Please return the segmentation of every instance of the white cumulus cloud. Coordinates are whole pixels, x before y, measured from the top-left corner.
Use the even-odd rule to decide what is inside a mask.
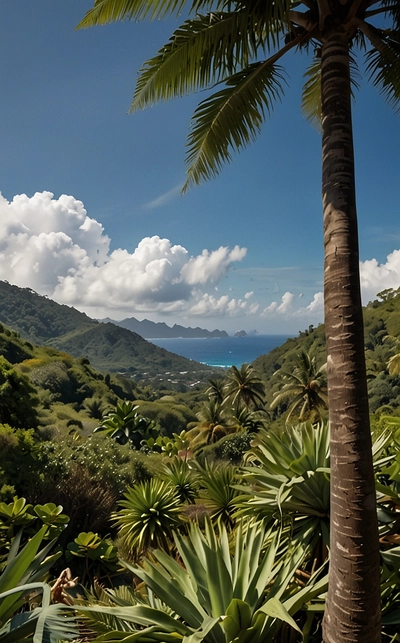
[[[139,241],[133,254],[122,248],[110,252],[110,240],[100,223],[88,216],[82,202],[71,196],[63,195],[56,199],[51,192],[42,192],[30,197],[18,194],[10,203],[0,193],[0,278],[23,287],[29,287],[58,301],[86,310],[103,308],[121,312],[154,311],[169,313],[182,313],[193,309],[193,314],[208,315],[212,301],[220,314],[236,315],[238,310],[252,309],[247,299],[239,300],[223,297],[216,299],[208,295],[207,289],[215,286],[228,272],[234,263],[243,259],[247,249],[236,246],[232,249],[224,246],[212,251],[205,249],[199,256],[190,256],[188,250],[156,235]]]
[[[400,250],[398,248],[388,255],[385,263],[379,264],[376,259],[368,260],[360,263],[360,275],[363,300],[365,304],[369,301],[375,299],[377,293],[385,289],[390,288],[397,289],[400,285]]]
[[[196,257],[191,258],[182,269],[182,278],[190,285],[202,284],[219,281],[223,277],[231,263],[242,260],[245,257],[247,250],[236,245],[232,250],[226,247],[221,247],[217,250],[210,252],[207,250],[203,250],[202,254]]]
[[[233,317],[245,315],[254,315],[258,310],[259,306],[257,303],[253,304],[249,304],[247,298],[241,299],[229,298],[226,294],[218,298],[205,292],[202,297],[192,305],[188,311],[189,315],[206,317],[225,316],[229,316]]]
[[[198,256],[192,256],[186,248],[156,235],[139,240],[133,253],[121,248],[110,251],[110,240],[100,223],[88,215],[82,202],[72,196],[62,195],[56,199],[51,192],[39,192],[30,197],[24,194],[17,195],[10,202],[0,194],[0,278],[22,287],[29,287],[58,301],[73,306],[97,317],[153,314],[162,319],[175,316],[178,322],[200,318],[241,318],[258,317],[263,325],[278,332],[317,323],[323,320],[323,292],[315,292],[312,299],[301,294],[303,286],[301,280],[285,291],[279,299],[276,295],[280,290],[277,282],[272,290],[275,300],[269,303],[267,298],[255,301],[254,291],[245,286],[240,296],[235,295],[236,286],[223,281],[235,263],[242,261],[248,250],[237,245],[232,248],[222,246],[216,249],[204,249]],[[380,290],[400,287],[400,250],[394,250],[382,264],[373,259],[359,263],[364,304],[375,297]]]

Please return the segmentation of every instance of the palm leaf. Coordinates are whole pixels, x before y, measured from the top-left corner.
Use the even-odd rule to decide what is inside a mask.
[[[392,31],[383,40],[383,46],[379,49],[373,49],[367,53],[367,57],[368,63],[367,70],[374,85],[378,88],[385,98],[388,104],[393,108],[396,113],[399,112],[400,92],[400,30],[396,31]]]
[[[175,31],[170,40],[158,53],[155,57],[147,61],[141,69],[130,111],[144,108],[161,100],[168,100],[208,86],[235,72],[236,60],[249,61],[251,55],[255,54],[247,37],[246,25],[240,25],[242,13],[213,13],[208,16],[198,16],[192,20],[188,20]]]
[[[34,643],[56,643],[61,639],[75,639],[78,635],[78,628],[73,616],[68,617],[67,614],[70,608],[59,604],[50,604],[51,590],[50,586],[44,583],[30,583],[13,588],[0,594],[0,603],[16,594],[17,597],[30,595],[34,592],[43,591],[42,606],[30,611],[18,613],[0,629],[0,640],[4,643],[18,643],[26,639]]]
[[[188,141],[187,170],[188,178],[183,190],[194,184],[218,175],[224,163],[231,161],[233,149],[241,150],[254,141],[260,130],[266,114],[272,111],[273,103],[283,95],[283,77],[280,68],[267,61],[253,64],[226,80],[227,87],[201,102],[194,114]]]
[[[87,28],[97,25],[104,25],[115,21],[134,20],[138,21],[145,19],[153,20],[166,18],[166,17],[179,14],[185,4],[185,0],[95,0],[94,6],[87,12],[81,22],[78,24],[77,29]]]
[[[319,131],[321,130],[321,58],[314,58],[314,60],[305,73],[304,76],[306,80],[303,87],[301,108],[303,115],[309,123]]]

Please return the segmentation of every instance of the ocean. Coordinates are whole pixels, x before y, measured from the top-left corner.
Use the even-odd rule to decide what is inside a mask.
[[[190,339],[184,338],[151,339],[147,340],[158,346],[164,348],[169,351],[204,364],[215,367],[227,368],[233,365],[239,367],[244,363],[250,363],[261,355],[269,352],[274,348],[283,344],[290,336],[288,335],[253,335],[244,337],[203,338]]]

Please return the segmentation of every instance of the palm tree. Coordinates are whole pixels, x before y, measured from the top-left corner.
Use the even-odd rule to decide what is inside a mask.
[[[351,114],[352,78],[357,70],[356,51],[366,52],[367,74],[391,105],[397,108],[400,97],[400,0],[210,0],[97,0],[79,26],[86,27],[122,19],[156,19],[179,15],[184,8],[190,16],[154,58],[144,64],[135,91],[132,110],[143,108],[157,101],[183,95],[195,90],[217,86],[217,91],[203,100],[195,111],[189,136],[187,161],[188,175],[186,187],[216,175],[235,149],[241,150],[255,139],[266,116],[283,94],[283,72],[278,63],[286,52],[315,52],[307,73],[303,96],[303,111],[312,122],[320,122],[322,131],[322,192],[324,217],[325,277],[324,283],[329,411],[331,434],[331,556],[330,579],[324,630],[324,643],[348,641],[378,642],[380,638],[379,549],[363,337],[363,324],[359,276],[359,263],[352,120]],[[383,27],[378,29],[373,23],[377,16]]]
[[[225,397],[225,393],[224,389],[225,385],[225,381],[220,378],[215,379],[209,379],[209,386],[206,392],[210,399],[213,399],[220,404],[224,403],[223,402]]]
[[[390,357],[387,363],[387,368],[390,375],[400,375],[400,353],[396,352],[395,354]],[[400,339],[391,335],[386,335],[383,339],[384,343],[388,341],[392,343],[394,350],[398,350],[400,343]]]
[[[278,371],[284,383],[282,390],[274,394],[274,399],[270,405],[271,409],[275,408],[284,403],[289,403],[286,422],[289,422],[293,415],[297,414],[300,421],[307,420],[317,421],[321,420],[321,411],[327,408],[328,397],[326,387],[326,364],[318,368],[316,358],[305,351],[301,351],[296,360],[296,365],[292,372],[282,371]]]
[[[232,407],[243,405],[247,407],[253,406],[257,408],[263,406],[264,386],[262,382],[251,365],[245,363],[239,369],[235,366],[231,366],[227,376],[227,383],[225,387],[226,395],[226,404],[230,403]]]
[[[266,422],[269,418],[269,413],[265,410],[250,411],[247,407],[236,406],[232,408],[228,415],[226,413],[226,421],[229,427],[234,429],[234,432],[246,431],[249,433],[256,433],[260,428],[265,428]]]
[[[201,408],[196,414],[199,422],[192,424],[186,436],[189,441],[189,445],[191,450],[216,442],[228,432],[228,430],[225,425],[223,408],[214,398],[210,398],[207,402],[203,403]]]

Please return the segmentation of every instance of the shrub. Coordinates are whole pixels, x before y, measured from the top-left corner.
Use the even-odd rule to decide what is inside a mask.
[[[35,408],[38,402],[35,389],[31,385],[25,375],[20,374],[4,357],[0,356],[0,423],[4,423],[17,428],[33,428],[37,426],[37,416]]]
[[[6,424],[0,424],[0,473],[2,480],[2,487],[0,493],[0,500],[5,501],[9,501],[11,488],[14,490],[12,495],[19,495],[24,496],[27,489],[32,489],[40,485],[43,478],[40,462],[36,459],[36,449],[37,443],[34,430],[15,429]]]

